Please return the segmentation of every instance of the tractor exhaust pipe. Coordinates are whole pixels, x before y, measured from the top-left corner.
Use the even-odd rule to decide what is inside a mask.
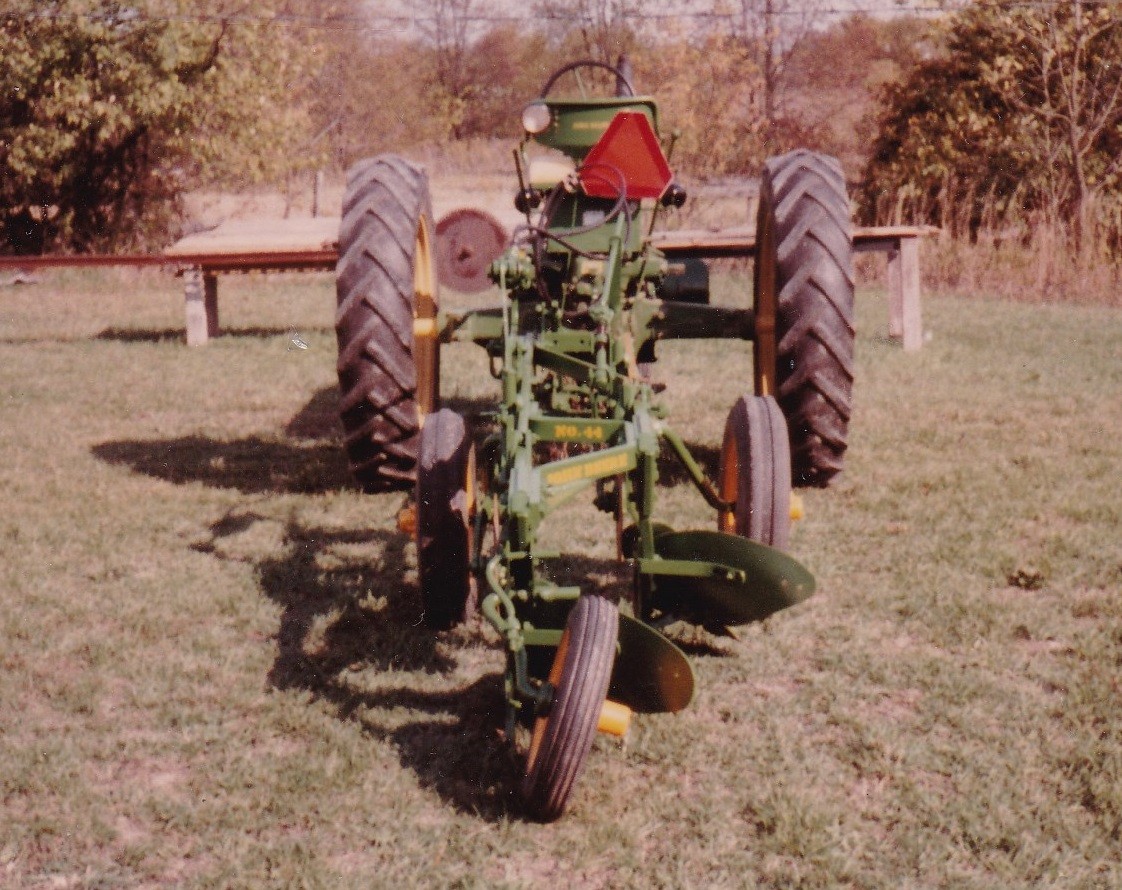
[[[615,95],[618,97],[625,97],[635,95],[633,88],[634,81],[632,66],[629,59],[625,54],[621,54],[618,58],[617,62],[615,66],[618,72],[616,82]]]

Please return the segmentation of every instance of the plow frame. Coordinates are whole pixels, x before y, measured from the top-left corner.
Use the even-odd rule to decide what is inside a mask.
[[[650,382],[638,372],[636,344],[667,338],[755,339],[753,311],[662,300],[638,287],[650,269],[662,275],[666,260],[648,243],[625,254],[626,228],[638,224],[639,207],[631,220],[618,219],[608,239],[607,255],[596,271],[596,292],[588,307],[592,330],[567,328],[556,313],[542,325],[541,293],[533,286],[526,252],[515,247],[495,262],[492,274],[502,294],[501,306],[438,315],[434,335],[442,342],[475,342],[488,352],[501,387],[501,402],[491,418],[494,429],[481,445],[473,508],[469,564],[481,590],[480,612],[504,639],[508,655],[506,683],[508,734],[518,721],[548,712],[554,691],[549,682],[530,666],[529,649],[558,646],[569,610],[580,595],[580,588],[559,586],[539,576],[539,562],[561,556],[538,548],[538,528],[555,510],[593,489],[599,509],[617,514],[617,533],[628,520],[632,533],[627,555],[636,569],[631,609],[638,622],[653,623],[659,578],[717,578],[744,583],[744,569],[711,560],[660,558],[654,543],[660,526],[654,519],[659,456],[665,441],[706,503],[721,514],[732,510],[671,426]],[[563,455],[539,460],[543,445]]]

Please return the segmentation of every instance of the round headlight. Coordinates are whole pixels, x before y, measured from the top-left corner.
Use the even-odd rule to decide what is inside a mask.
[[[547,129],[552,122],[552,113],[546,104],[541,102],[534,102],[525,107],[522,113],[522,125],[527,133],[535,135],[540,133]]]

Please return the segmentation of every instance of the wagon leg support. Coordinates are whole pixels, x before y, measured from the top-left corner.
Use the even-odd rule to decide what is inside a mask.
[[[184,271],[184,282],[187,346],[204,346],[212,338],[219,334],[217,276],[214,272],[205,272],[200,266],[193,266]]]
[[[889,330],[890,336],[902,339],[904,351],[918,351],[922,345],[922,322],[920,298],[919,243],[917,238],[899,238],[888,252],[889,306],[890,311]]]

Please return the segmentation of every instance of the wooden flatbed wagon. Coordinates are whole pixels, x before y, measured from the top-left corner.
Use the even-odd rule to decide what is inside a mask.
[[[187,236],[159,254],[0,257],[0,269],[32,269],[56,267],[154,266],[175,268],[185,279],[186,338],[188,345],[202,345],[219,332],[217,277],[221,274],[255,272],[333,271],[338,257],[338,217],[300,219],[229,221],[209,231]],[[919,240],[938,231],[930,227],[897,226],[854,228],[853,236],[855,252],[886,252],[888,260],[889,334],[902,340],[904,351],[920,350],[923,340],[919,264]],[[756,240],[753,228],[730,228],[718,230],[679,230],[653,233],[652,242],[668,257],[748,258],[755,256]]]

